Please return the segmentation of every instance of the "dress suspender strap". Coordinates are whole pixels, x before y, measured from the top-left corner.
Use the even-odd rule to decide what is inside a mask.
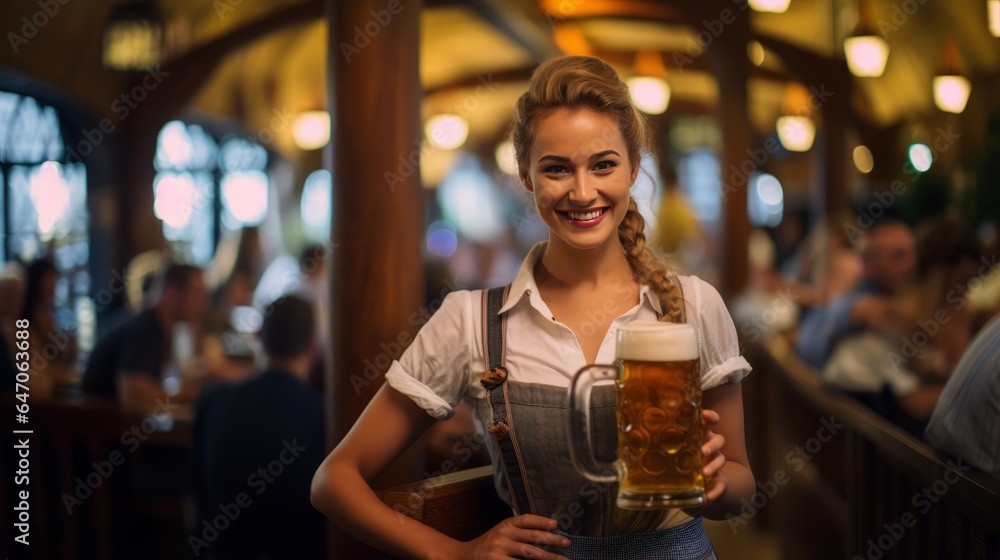
[[[500,451],[503,474],[511,496],[511,505],[516,515],[527,513],[535,513],[528,489],[526,474],[520,457],[510,412],[507,379],[507,371],[504,366],[507,314],[500,315],[500,310],[507,298],[510,285],[499,288],[493,288],[483,293],[483,344],[486,354],[487,371],[482,374],[481,383],[487,392],[492,418],[488,431],[494,438]]]

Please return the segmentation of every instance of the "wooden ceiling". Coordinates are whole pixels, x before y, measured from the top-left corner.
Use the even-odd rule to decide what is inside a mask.
[[[493,142],[507,125],[508,112],[537,61],[572,48],[597,54],[616,64],[627,75],[638,50],[656,50],[665,54],[675,110],[712,111],[718,97],[718,84],[702,60],[680,69],[671,64],[671,53],[689,53],[709,23],[686,23],[672,2],[636,0],[431,0],[423,7],[420,54],[425,116],[465,103],[483,79],[491,79],[498,85],[470,111],[471,141]],[[317,0],[160,0],[160,7],[167,21],[174,59],[247,29],[279,14],[301,9],[294,25],[237,40],[189,104],[212,115],[241,120],[249,131],[267,126],[276,109],[291,114],[324,106],[326,32]],[[856,88],[864,97],[862,117],[882,127],[932,110],[931,77],[939,65],[945,38],[954,38],[972,82],[992,79],[1000,69],[1000,41],[987,33],[984,0],[924,1],[872,0],[873,14],[887,35],[892,52],[883,78],[856,80]],[[100,65],[101,29],[113,1],[70,2],[15,53],[12,48],[0,49],[0,69],[41,81],[99,117],[111,114],[111,104],[135,77],[103,71]],[[828,57],[843,58],[839,43],[857,20],[857,0],[793,0],[787,14],[751,14],[752,33],[776,38]],[[753,71],[749,95],[751,120],[759,130],[771,127],[780,107],[784,81],[795,79],[775,55],[767,54],[763,65]],[[17,22],[35,12],[37,3],[5,2],[0,5],[0,21]],[[277,136],[277,148],[294,152],[289,130]],[[722,7],[737,4],[719,0]]]

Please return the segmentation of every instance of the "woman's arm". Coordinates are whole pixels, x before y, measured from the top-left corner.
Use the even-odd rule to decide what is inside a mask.
[[[749,465],[745,443],[742,392],[740,383],[729,383],[708,390],[703,393],[703,404],[706,438],[702,448],[704,462],[703,467],[706,477],[715,477],[714,483],[707,491],[708,505],[696,512],[709,519],[722,520],[731,515],[738,515],[742,498],[751,499],[754,492],[755,480]]]
[[[546,560],[556,560],[563,557],[543,551],[533,544],[568,546],[566,539],[549,532],[557,526],[555,520],[533,515],[524,515],[503,521],[483,536],[467,543],[455,540],[386,506],[370,488],[369,482],[424,433],[435,420],[404,395],[385,384],[377,393],[348,434],[319,467],[312,482],[311,499],[314,506],[352,535],[369,544],[401,557],[414,559],[501,558],[528,557]]]

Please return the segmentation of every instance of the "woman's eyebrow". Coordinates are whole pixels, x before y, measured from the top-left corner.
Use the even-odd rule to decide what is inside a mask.
[[[547,160],[552,160],[558,162],[569,162],[572,160],[568,157],[549,154],[542,156],[538,159],[538,163]],[[598,159],[609,155],[613,155],[621,157],[617,151],[613,150],[606,150],[592,155],[587,159],[592,160]]]
[[[590,160],[598,159],[604,157],[608,155],[614,155],[620,157],[620,155],[617,151],[609,149],[601,152],[596,153],[590,156]]]

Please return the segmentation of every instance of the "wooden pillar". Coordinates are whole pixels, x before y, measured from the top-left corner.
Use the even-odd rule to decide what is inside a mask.
[[[812,150],[812,160],[815,171],[813,190],[810,197],[810,214],[814,219],[825,218],[827,224],[833,223],[845,210],[849,209],[851,185],[848,185],[848,171],[852,161],[848,153],[847,139],[848,126],[853,119],[850,106],[851,90],[850,77],[845,66],[830,64],[823,80],[809,84],[813,95],[814,106],[819,105],[822,119],[817,128],[816,144]]]
[[[714,17],[726,24],[725,29],[708,48],[709,62],[719,85],[718,116],[723,142],[720,164],[720,183],[722,187],[722,239],[721,284],[718,288],[724,297],[732,297],[744,289],[748,280],[748,244],[750,226],[747,207],[747,176],[743,171],[753,145],[747,105],[748,95],[749,62],[746,55],[746,46],[749,39],[749,13],[730,2],[712,2]]]
[[[326,157],[333,180],[332,267],[330,279],[331,300],[326,391],[328,445],[333,446],[342,439],[383,381],[384,370],[401,352],[415,331],[408,318],[423,304],[423,278],[420,241],[423,236],[423,196],[418,167],[420,138],[419,106],[421,94],[418,68],[420,1],[355,0],[350,2],[326,0],[328,31],[328,103],[332,120],[332,134]],[[331,558],[382,558],[340,530],[333,528]],[[406,483],[422,478],[419,457],[410,456],[392,476],[380,479],[375,486]]]

